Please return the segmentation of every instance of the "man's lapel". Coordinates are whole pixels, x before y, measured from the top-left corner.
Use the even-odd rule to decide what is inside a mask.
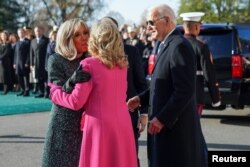
[[[163,46],[158,46],[160,47],[158,48],[162,47],[161,48],[158,54],[157,53],[157,57],[152,73],[153,73],[156,66],[160,59],[163,55],[163,54],[168,47],[171,41],[174,39],[175,35],[179,34],[178,30],[174,30],[167,38],[164,43],[159,44]]]

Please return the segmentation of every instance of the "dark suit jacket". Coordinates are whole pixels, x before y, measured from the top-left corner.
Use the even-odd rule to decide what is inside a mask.
[[[30,50],[30,40],[25,38],[24,41],[17,41],[15,48],[14,61],[15,66],[16,64],[16,74],[19,75],[25,75],[29,74],[30,70],[29,63],[30,65],[30,56],[29,58]],[[29,65],[27,66],[29,67],[25,67],[25,64]]]
[[[155,116],[160,122],[164,124],[164,127],[158,135],[149,135],[148,141],[149,157],[149,167],[201,167],[205,164],[204,159],[204,155],[202,145],[202,138],[200,124],[196,109],[195,89],[196,67],[196,59],[192,48],[189,42],[175,29],[164,42],[164,44],[159,52],[153,72],[150,89],[140,95],[141,100],[143,103],[147,103],[150,96],[150,100],[151,109],[149,113],[150,120]]]
[[[137,48],[133,46],[125,44],[124,46],[125,54],[127,55],[129,64],[128,72],[127,77],[128,84],[127,95],[127,100],[130,98],[135,96],[140,93],[144,91],[148,88],[143,69],[142,64],[141,56],[140,56]],[[137,110],[133,112],[130,112],[131,117],[134,130],[136,130],[137,127],[139,111]],[[146,113],[147,115],[148,109],[147,107],[146,107],[144,107],[140,109],[140,113]]]
[[[127,45],[131,45],[136,47],[138,49],[140,57],[142,58],[144,47],[145,49],[145,45],[141,42],[141,40],[136,37],[133,39],[129,39],[131,38],[126,39],[125,42]]]
[[[204,83],[206,83],[207,84],[212,101],[214,103],[218,102],[220,99],[219,86],[218,88],[214,67],[211,61],[210,54],[211,56],[208,46],[204,43],[196,39],[196,37],[191,35],[186,35],[184,36],[188,39],[192,46],[194,50],[196,56],[197,62],[197,72],[203,72],[203,75],[200,75],[196,74],[196,91],[197,103],[199,104],[203,104],[204,102]]]
[[[11,71],[11,61],[10,59],[12,50],[11,45],[10,43],[5,43],[7,44],[0,44],[0,83],[7,84],[7,85],[11,83],[10,73]]]
[[[45,70],[48,71],[47,65],[48,63],[48,59],[51,55],[55,53],[55,45],[56,45],[55,41],[51,41],[48,45],[47,48],[45,62]]]

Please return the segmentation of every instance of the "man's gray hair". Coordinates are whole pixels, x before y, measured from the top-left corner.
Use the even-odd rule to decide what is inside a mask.
[[[167,17],[169,17],[171,22],[175,25],[176,25],[176,17],[174,12],[172,8],[169,6],[165,4],[162,4],[155,6],[150,9],[149,11],[157,11],[159,15],[159,17],[169,16]]]

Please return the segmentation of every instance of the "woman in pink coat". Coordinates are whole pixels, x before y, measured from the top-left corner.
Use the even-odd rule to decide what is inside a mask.
[[[85,59],[81,63],[83,70],[91,74],[91,79],[87,82],[77,83],[71,94],[64,93],[59,86],[52,86],[51,91],[51,98],[53,102],[62,106],[75,110],[81,109],[83,106],[85,110],[84,124],[83,129],[84,133],[82,143],[79,167],[137,167],[137,163],[135,145],[131,121],[126,102],[127,78],[127,69],[128,63],[124,52],[122,40],[117,27],[109,18],[103,18],[95,24],[92,28],[89,41],[89,51],[93,56]]]

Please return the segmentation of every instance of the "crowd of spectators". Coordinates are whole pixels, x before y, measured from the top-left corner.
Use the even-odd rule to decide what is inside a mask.
[[[55,43],[57,31],[58,28],[55,25],[49,32],[45,32],[43,26],[36,26],[33,28],[24,26],[26,27],[19,28],[16,33],[10,33],[6,30],[0,31],[0,90],[2,90],[4,95],[10,91],[17,92],[17,96],[30,96],[30,92],[35,95],[36,98],[49,97],[49,89],[47,85],[47,61],[49,56],[54,53]],[[143,26],[137,27],[133,25],[129,25],[125,24],[120,28],[120,32],[125,42],[123,43],[136,46],[142,59],[145,76],[146,78],[148,71],[148,60],[153,48],[155,42],[149,35],[146,31],[146,27]]]

